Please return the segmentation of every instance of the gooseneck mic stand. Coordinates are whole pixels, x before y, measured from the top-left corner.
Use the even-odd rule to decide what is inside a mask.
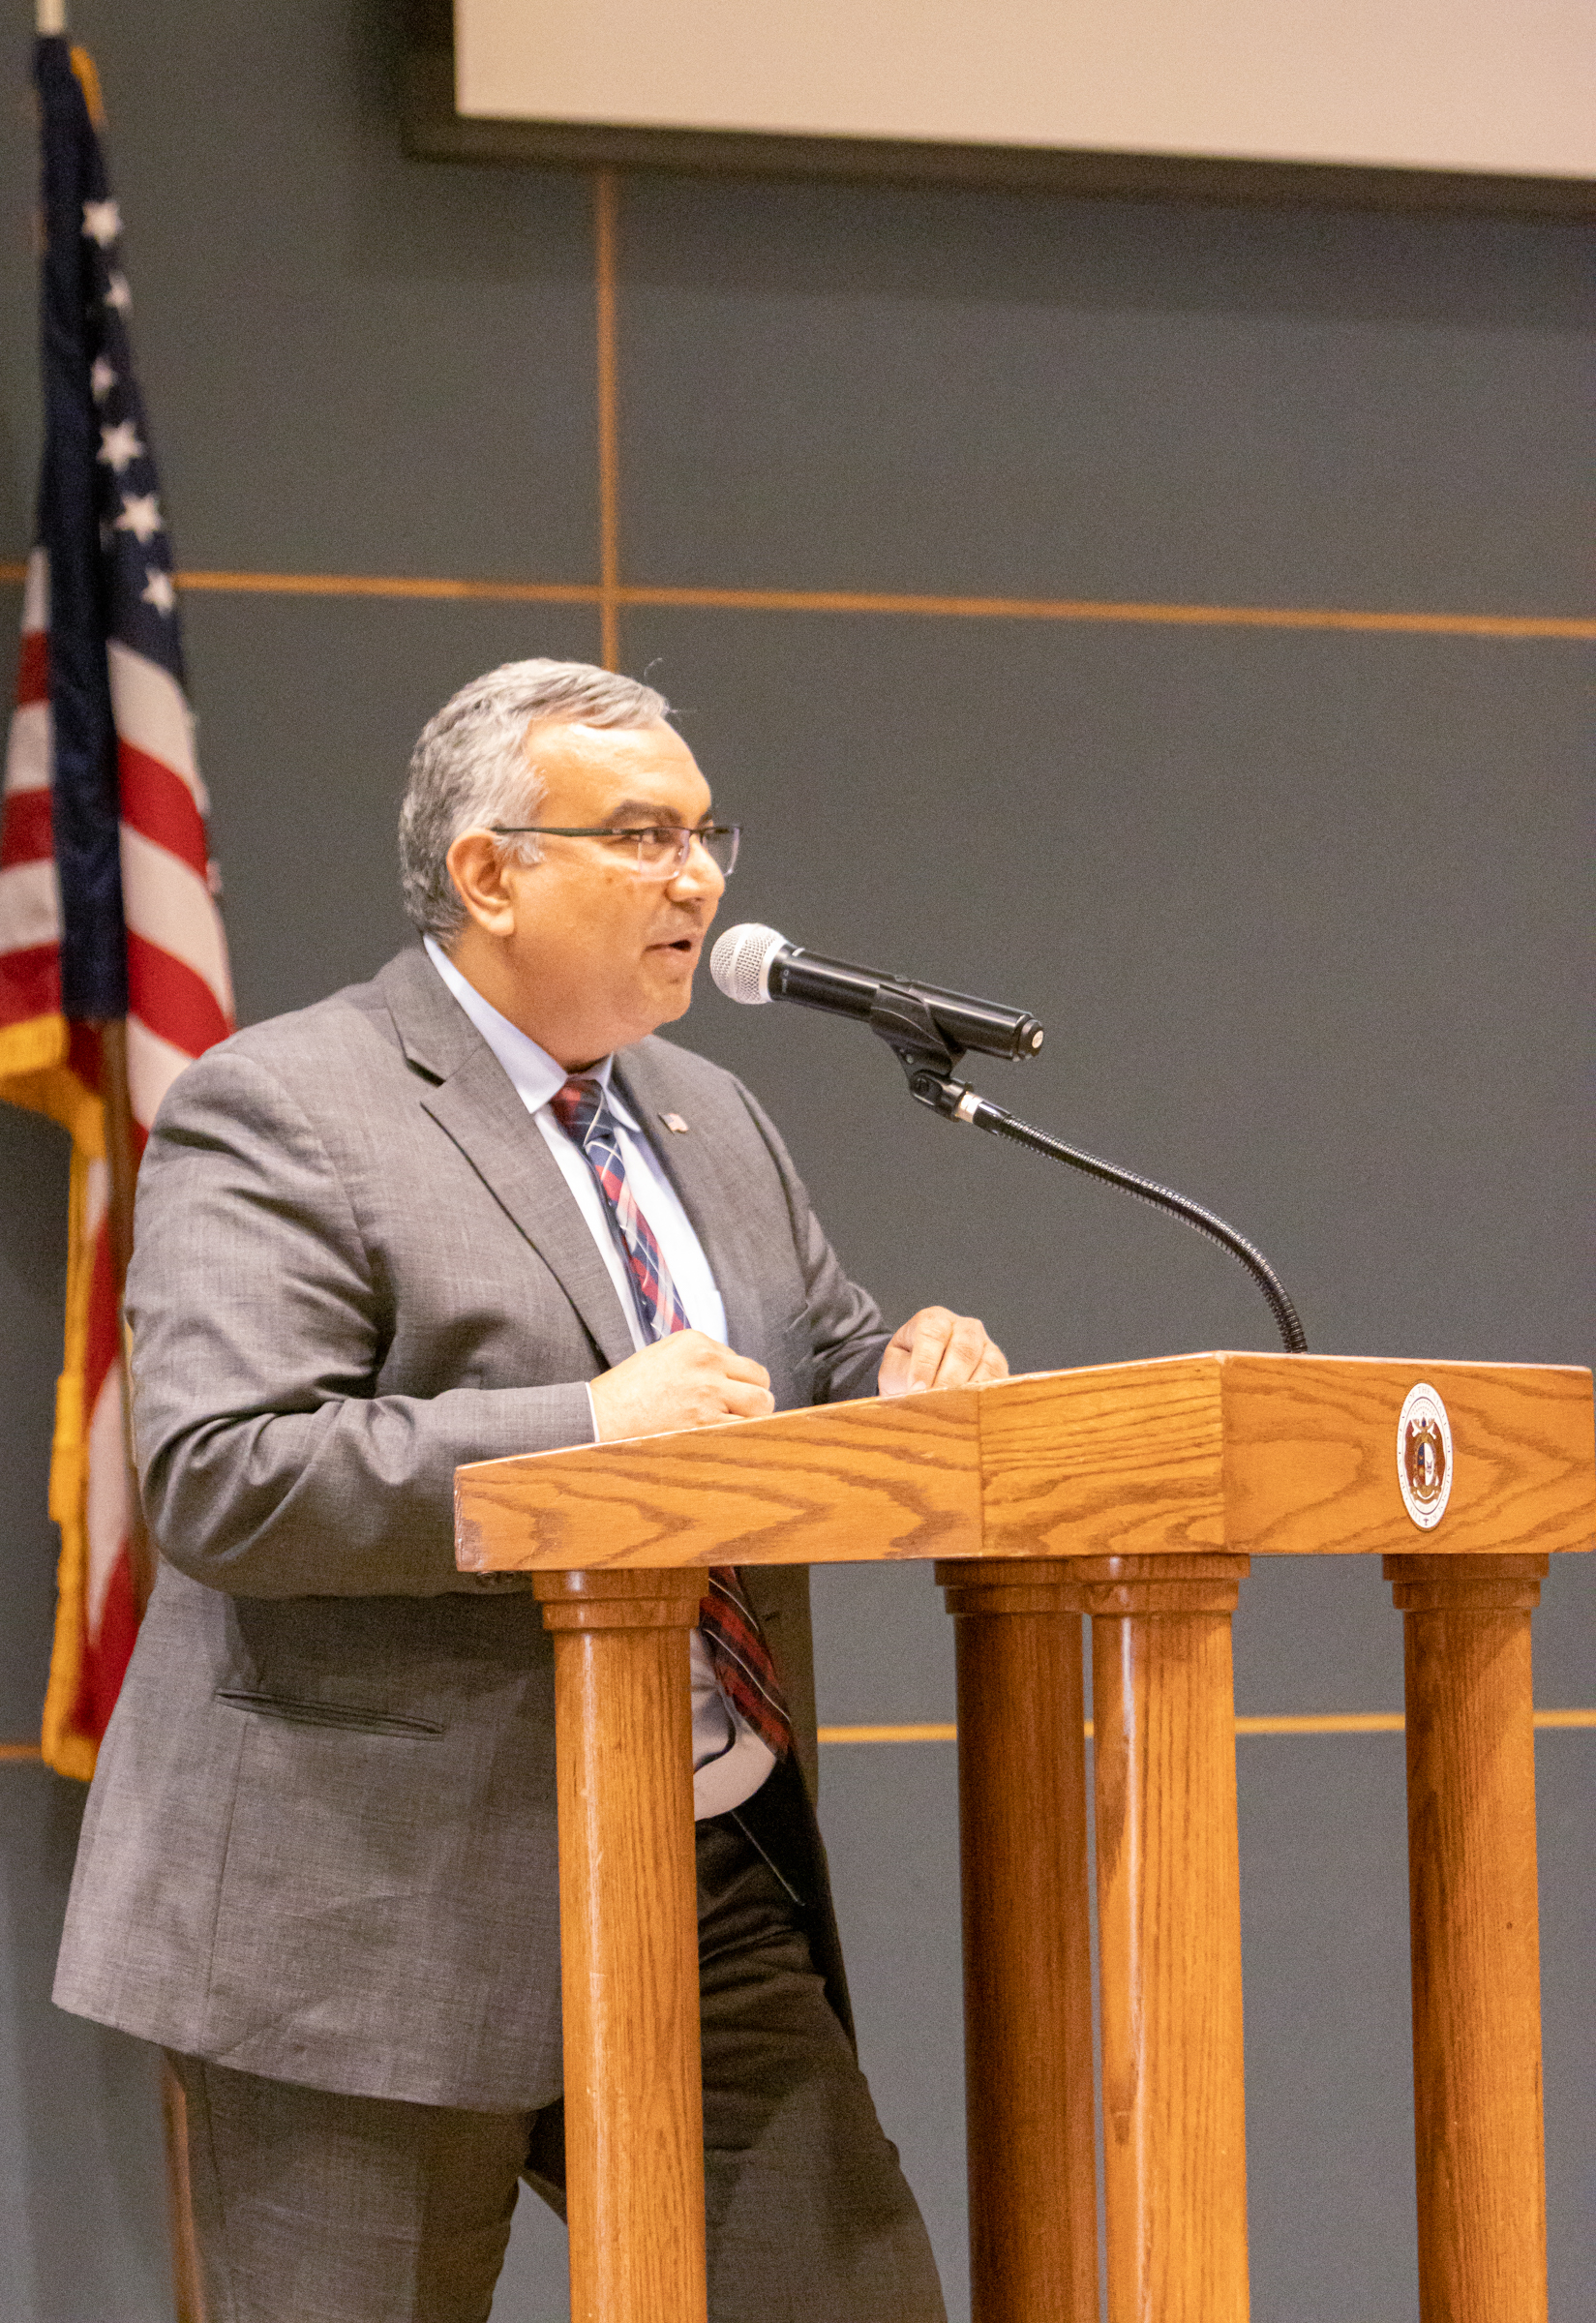
[[[1287,1353],[1307,1352],[1307,1339],[1293,1303],[1266,1257],[1224,1221],[1180,1193],[1074,1148],[1027,1124],[953,1077],[965,1052],[949,1042],[921,998],[900,987],[882,984],[869,1013],[869,1026],[897,1055],[915,1100],[946,1118],[1005,1137],[1125,1191],[1184,1221],[1230,1252],[1247,1269],[1268,1305]]]

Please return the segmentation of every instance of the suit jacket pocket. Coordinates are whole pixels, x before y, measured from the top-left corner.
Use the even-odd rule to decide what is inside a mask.
[[[426,1736],[441,1735],[445,1730],[441,1723],[399,1716],[358,1706],[299,1698],[285,1697],[241,1689],[218,1689],[214,1699],[251,1713],[294,1724],[339,1729],[350,1732],[400,1736]]]

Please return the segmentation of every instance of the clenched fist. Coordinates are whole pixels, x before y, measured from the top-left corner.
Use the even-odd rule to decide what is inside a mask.
[[[774,1410],[766,1369],[738,1355],[702,1331],[691,1329],[673,1334],[646,1347],[589,1382],[599,1442],[692,1428],[731,1418],[760,1418]]]
[[[878,1372],[878,1392],[888,1398],[935,1387],[940,1389],[1002,1379],[1009,1375],[1007,1358],[989,1338],[979,1319],[955,1315],[939,1305],[920,1310],[900,1327],[888,1345]]]

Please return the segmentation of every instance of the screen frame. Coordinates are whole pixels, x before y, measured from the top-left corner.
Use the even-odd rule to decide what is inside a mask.
[[[678,173],[936,187],[1229,205],[1516,215],[1576,221],[1596,218],[1596,179],[1108,151],[741,133],[463,116],[457,111],[453,0],[407,0],[402,74],[402,124],[406,149],[417,159],[582,170],[619,168]]]

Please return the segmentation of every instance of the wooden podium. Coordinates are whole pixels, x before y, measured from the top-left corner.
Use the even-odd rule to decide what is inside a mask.
[[[1427,2323],[1544,2323],[1547,2318],[1530,1623],[1550,1554],[1590,1549],[1596,1524],[1591,1373],[1571,1369],[1207,1353],[801,1411],[669,1435],[475,1464],[457,1471],[457,1555],[463,1570],[532,1572],[555,1645],[573,2323],[704,2323],[706,2295],[687,1641],[708,1565],[933,1558],[956,1625],[973,2299],[976,2323],[1094,2323],[1099,2311],[1080,1615],[1091,1616],[1109,2323],[1242,2323],[1248,2312],[1242,1988],[1230,1615],[1252,1555],[1381,1554],[1403,1616],[1421,2311]]]

